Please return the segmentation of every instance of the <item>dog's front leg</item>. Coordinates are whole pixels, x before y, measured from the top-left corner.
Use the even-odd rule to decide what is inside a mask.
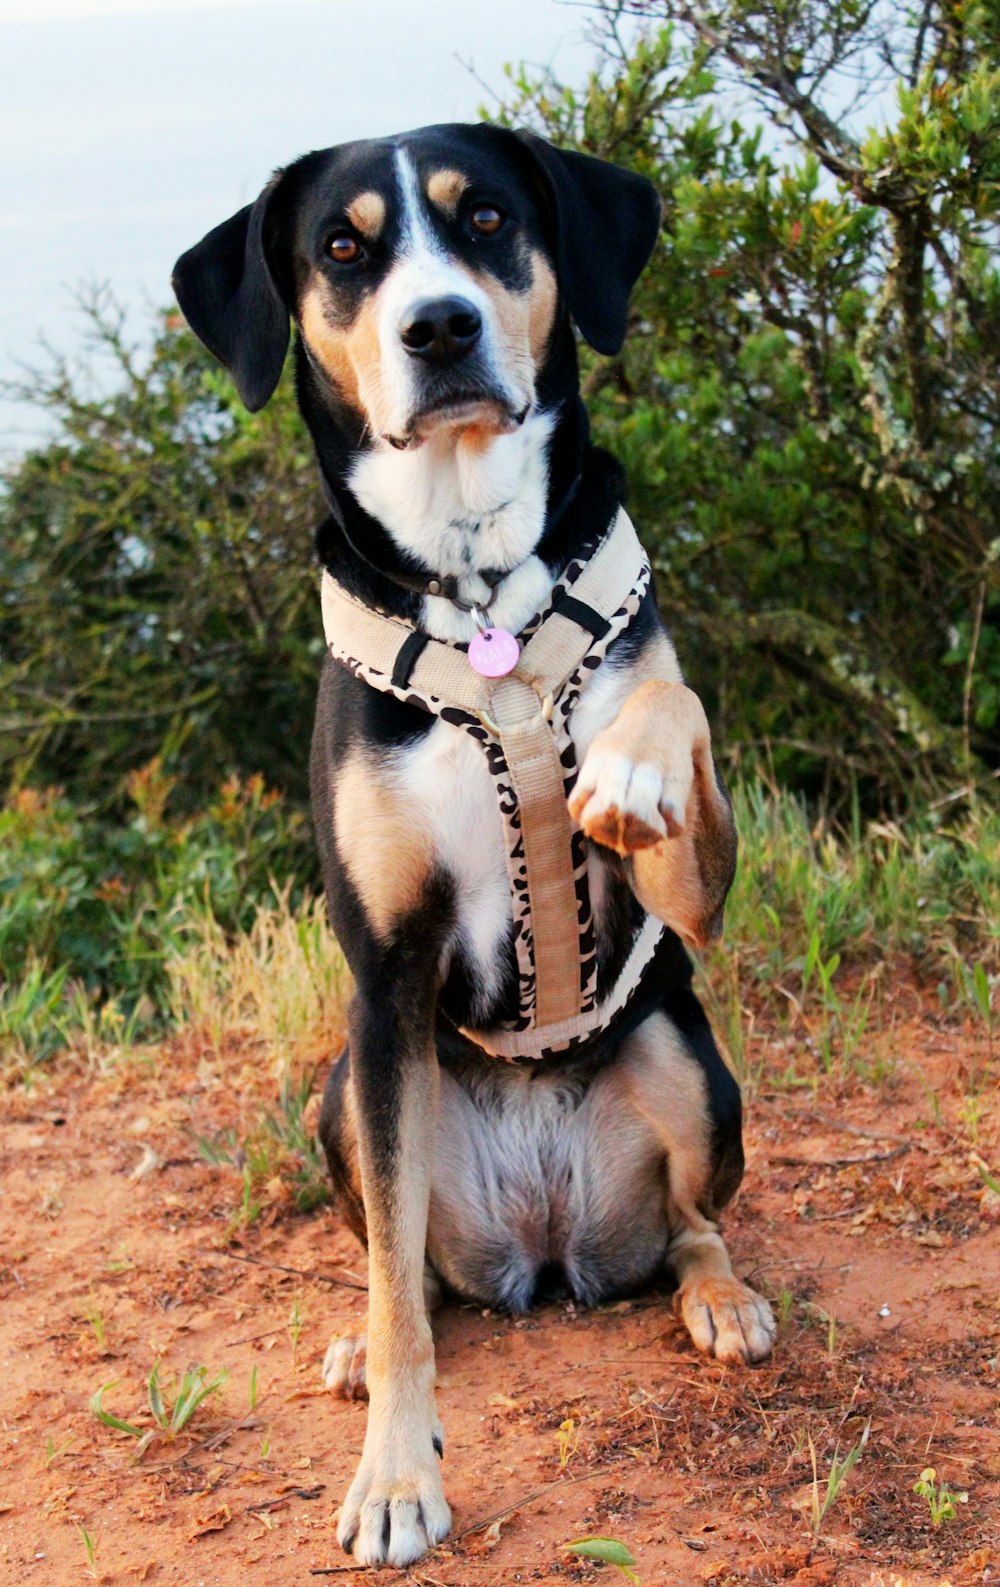
[[[655,679],[638,684],[609,726],[597,734],[586,753],[570,802],[570,812],[589,838],[632,860],[634,890],[643,906],[695,947],[702,947],[721,931],[723,906],[735,871],[736,836],[732,810],[712,757],[709,727],[699,698],[682,683]]]
[[[407,1566],[447,1535],[451,1522],[439,1472],[444,1440],[434,1401],[434,1348],[425,1303],[423,1278],[430,1184],[440,1075],[433,1043],[434,999],[429,988],[415,989],[406,965],[388,966],[371,987],[362,985],[351,1011],[350,1051],[357,1108],[358,1145],[369,1245],[369,1309],[366,1374],[369,1398],[368,1422],[360,1466],[341,1509],[337,1539],[359,1564]]]

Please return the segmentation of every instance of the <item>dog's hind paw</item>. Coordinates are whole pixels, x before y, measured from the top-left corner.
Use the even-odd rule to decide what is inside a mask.
[[[367,1336],[363,1334],[358,1336],[341,1336],[331,1339],[326,1351],[322,1368],[323,1384],[337,1397],[350,1400],[367,1398],[366,1367],[366,1350]]]
[[[778,1330],[769,1303],[735,1278],[705,1277],[693,1279],[679,1289],[675,1303],[697,1349],[722,1361],[750,1363],[764,1359],[771,1351]]]

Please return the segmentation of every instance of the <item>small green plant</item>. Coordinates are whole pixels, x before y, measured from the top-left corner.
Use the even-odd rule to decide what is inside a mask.
[[[968,1492],[952,1492],[944,1481],[938,1482],[935,1468],[929,1467],[923,1470],[913,1488],[913,1492],[926,1501],[933,1527],[938,1530],[945,1522],[956,1519],[957,1514],[957,1506],[968,1502]]]
[[[976,1161],[976,1167],[979,1175],[985,1186],[999,1196],[1000,1194],[1000,1180],[991,1173],[981,1159]]]
[[[869,1418],[858,1442],[841,1459],[838,1444],[835,1448],[829,1473],[821,1491],[815,1446],[812,1437],[807,1437],[813,1473],[812,1489],[810,1500],[810,1526],[815,1539],[819,1539],[826,1516],[835,1503],[848,1475],[861,1457],[869,1437],[871,1422]]]
[[[90,1410],[103,1425],[125,1433],[137,1440],[136,1457],[140,1457],[155,1439],[171,1440],[184,1431],[199,1406],[222,1387],[228,1374],[223,1371],[207,1382],[208,1369],[202,1366],[188,1370],[168,1395],[160,1384],[160,1365],[158,1361],[151,1370],[147,1383],[149,1407],[154,1426],[145,1427],[118,1418],[104,1407],[103,1396],[117,1384],[113,1382],[102,1385],[90,1399]]]
[[[66,1043],[62,1017],[68,968],[62,965],[49,973],[44,963],[29,955],[20,980],[0,988],[0,1061],[28,1072],[34,1063],[47,1059]]]
[[[626,1545],[615,1539],[604,1537],[586,1537],[562,1544],[562,1550],[584,1559],[598,1561],[612,1565],[627,1579],[639,1587],[640,1579],[633,1568],[636,1564],[636,1560]]]
[[[293,1359],[297,1357],[300,1338],[304,1319],[301,1301],[301,1296],[297,1293],[293,1299],[288,1321],[287,1330],[292,1349]]]
[[[262,1209],[262,1202],[255,1199],[253,1194],[254,1184],[254,1175],[250,1162],[245,1162],[242,1168],[242,1189],[240,1215],[240,1223],[245,1228],[252,1224],[259,1215]]]
[[[962,991],[967,1002],[971,1008],[981,1019],[986,1031],[988,1052],[992,1056],[994,1017],[990,981],[985,966],[979,961],[971,969],[960,959],[959,970]]]
[[[204,1160],[214,1166],[230,1165],[240,1170],[242,1187],[240,1210],[236,1221],[245,1228],[259,1216],[264,1204],[259,1195],[273,1180],[280,1180],[290,1189],[296,1210],[309,1213],[329,1199],[327,1172],[315,1131],[306,1123],[305,1112],[315,1086],[316,1070],[312,1067],[296,1078],[286,1070],[280,1081],[277,1108],[262,1115],[250,1133],[241,1140],[232,1128],[213,1137],[196,1136],[197,1150]]]
[[[58,1458],[66,1452],[72,1446],[73,1438],[69,1437],[60,1444],[56,1445],[51,1434],[46,1437],[45,1454],[45,1465],[46,1469],[50,1468]]]
[[[96,1562],[96,1552],[97,1548],[96,1541],[81,1523],[80,1529],[85,1549],[88,1565],[86,1574],[95,1580],[99,1580],[99,1574]]]
[[[979,1128],[982,1118],[989,1110],[989,1104],[978,1090],[973,1089],[963,1096],[959,1109],[959,1115],[964,1129],[971,1144],[975,1147],[979,1141]]]
[[[261,1441],[260,1448],[261,1458],[265,1460],[268,1458],[270,1452],[272,1428],[269,1424]]]
[[[838,1322],[836,1316],[828,1312],[820,1306],[806,1302],[803,1307],[826,1331],[826,1346],[828,1355],[832,1358],[836,1354],[838,1335]]]
[[[794,1294],[788,1287],[783,1285],[777,1294],[775,1310],[778,1330],[781,1335],[785,1332],[790,1321],[794,1304]]]
[[[258,1398],[258,1370],[256,1364],[252,1368],[250,1380],[249,1403],[249,1408],[251,1413],[256,1409]]]
[[[83,1314],[85,1320],[91,1329],[99,1352],[103,1353],[105,1348],[107,1335],[106,1323],[97,1298],[91,1291]]]

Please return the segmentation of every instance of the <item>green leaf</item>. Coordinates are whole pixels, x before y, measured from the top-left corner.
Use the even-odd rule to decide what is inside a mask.
[[[159,1361],[154,1366],[150,1374],[147,1387],[150,1406],[154,1419],[160,1427],[165,1427],[167,1422],[166,1410],[159,1384]]]
[[[101,1423],[140,1439],[145,1435],[142,1428],[118,1418],[103,1408],[102,1400],[104,1393],[116,1386],[119,1380],[115,1380],[101,1386],[90,1399],[89,1404],[90,1410]]]
[[[973,971],[973,986],[976,1001],[984,1021],[989,1025],[991,1021],[991,994],[989,982],[985,968],[981,962],[977,962]]]
[[[631,1568],[636,1564],[634,1557],[626,1545],[615,1539],[604,1537],[589,1537],[562,1544],[563,1550],[573,1553],[579,1557],[590,1559],[613,1565],[617,1568],[633,1582],[638,1582],[638,1578]]]
[[[185,1374],[183,1378],[170,1422],[170,1431],[175,1434],[183,1430],[195,1411],[202,1402],[222,1386],[226,1379],[227,1374],[222,1372],[209,1382],[205,1383],[207,1370],[204,1366]]]

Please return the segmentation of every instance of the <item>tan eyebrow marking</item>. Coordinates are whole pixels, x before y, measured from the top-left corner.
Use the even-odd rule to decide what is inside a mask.
[[[365,191],[357,196],[347,208],[347,216],[357,231],[371,239],[377,237],[385,224],[386,208],[384,197],[374,191]]]
[[[460,199],[470,184],[468,178],[454,169],[446,168],[433,172],[427,182],[427,195],[430,201],[451,216],[455,214]]]

